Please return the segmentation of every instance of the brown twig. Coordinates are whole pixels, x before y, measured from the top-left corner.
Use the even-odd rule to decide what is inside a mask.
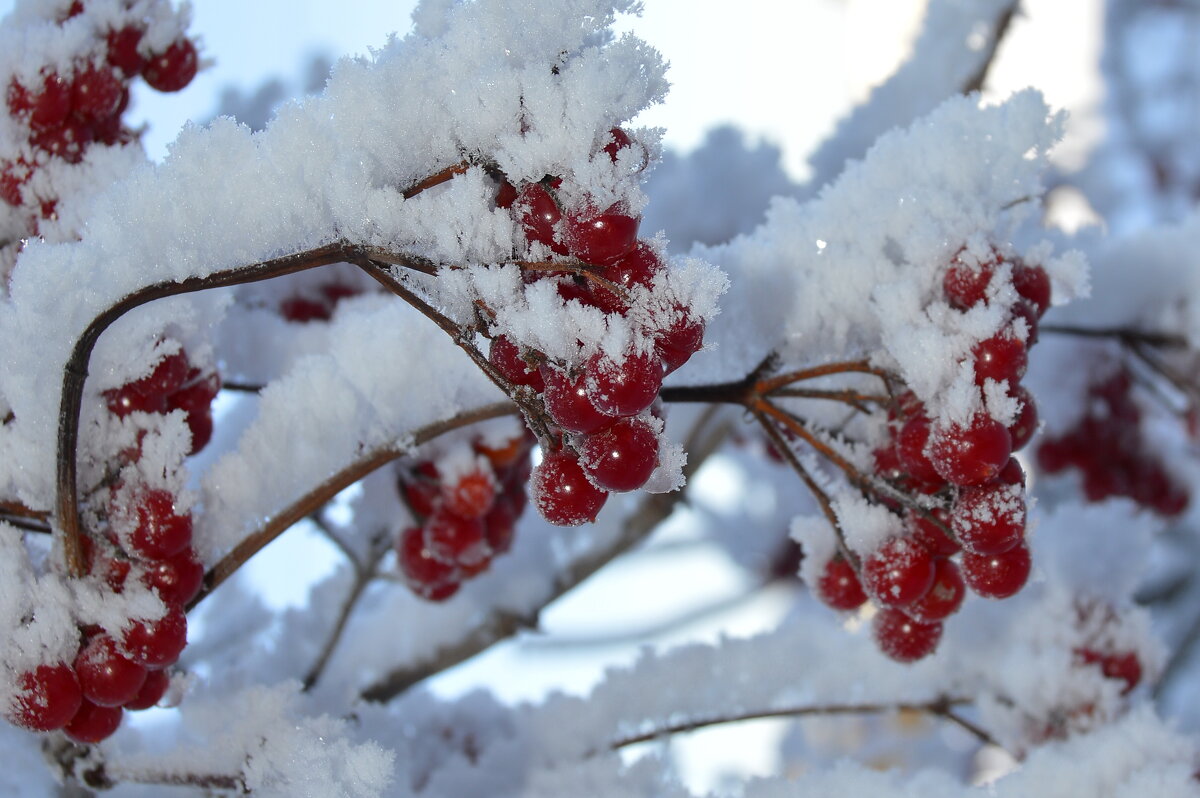
[[[405,199],[410,199],[424,191],[437,185],[447,182],[456,176],[466,173],[472,164],[464,160],[427,177],[417,182],[401,193]]]
[[[984,60],[974,74],[963,85],[961,93],[966,94],[981,90],[994,61],[1000,44],[1010,27],[1012,21],[1020,6],[1019,0],[1013,0],[1013,2],[1002,10],[995,24],[995,32],[990,41]]]
[[[558,574],[549,594],[539,607],[526,614],[494,612],[463,637],[434,651],[424,660],[391,671],[363,690],[360,697],[371,702],[386,702],[423,680],[469,659],[523,629],[537,628],[541,609],[577,586],[610,562],[639,543],[663,521],[667,518],[683,496],[682,490],[673,493],[647,495],[639,508],[625,523],[620,535],[607,545],[580,558]],[[707,412],[693,428],[685,447],[689,454],[688,464],[684,469],[684,476],[689,478],[720,445],[728,431],[727,426],[709,433],[705,428],[713,415]]]
[[[985,744],[997,745],[994,737],[976,725],[963,719],[951,711],[952,707],[970,704],[970,699],[944,697],[929,702],[885,704],[874,703],[862,704],[839,704],[795,706],[771,710],[756,710],[664,724],[649,731],[618,738],[608,743],[607,750],[615,751],[633,745],[652,741],[663,737],[690,732],[713,726],[756,720],[778,718],[792,718],[819,715],[824,716],[843,715],[876,714],[895,712],[920,712],[943,718],[958,725]]]
[[[409,452],[411,448],[388,446],[373,450],[328,478],[265,522],[259,529],[245,538],[207,572],[200,592],[187,607],[189,611],[227,579],[252,556],[297,522],[307,517],[324,505],[340,492],[380,467]],[[454,417],[427,425],[411,433],[412,446],[418,446],[450,431],[485,420],[515,413],[516,409],[510,402],[499,402],[454,415]]]
[[[1124,344],[1133,344],[1137,343],[1166,348],[1188,348],[1188,343],[1185,337],[1179,335],[1138,330],[1125,327],[1083,327],[1059,324],[1040,324],[1038,328],[1039,333],[1059,334],[1080,337],[1114,339]]]

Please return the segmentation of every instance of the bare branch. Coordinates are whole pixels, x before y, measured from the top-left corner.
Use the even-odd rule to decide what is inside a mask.
[[[962,93],[966,94],[981,90],[986,81],[989,72],[994,62],[999,46],[1010,27],[1012,21],[1019,9],[1020,4],[1018,0],[1014,0],[1011,4],[1003,9],[995,24],[995,31],[988,44],[988,49],[984,60],[974,74],[963,84]]]

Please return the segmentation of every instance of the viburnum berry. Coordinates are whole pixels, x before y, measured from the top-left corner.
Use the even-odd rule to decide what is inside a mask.
[[[17,689],[7,714],[10,721],[19,726],[34,731],[49,731],[62,728],[71,720],[79,709],[82,701],[82,695],[78,679],[73,669],[63,662],[54,665],[44,664],[20,674],[15,681]]]
[[[545,408],[557,425],[568,432],[583,434],[594,432],[609,425],[615,420],[614,416],[603,412],[594,405],[585,386],[585,373],[573,379],[562,372],[550,366],[541,366],[541,374],[545,386],[542,396]]]
[[[461,475],[453,484],[444,486],[442,495],[445,508],[451,513],[463,518],[479,518],[486,514],[496,495],[496,487],[492,474],[476,469]]]
[[[544,244],[557,254],[566,255],[568,251],[566,244],[558,238],[558,226],[562,219],[562,212],[555,198],[546,187],[539,183],[525,184],[518,194],[515,206],[521,210],[521,224],[526,237],[530,241]]]
[[[900,607],[911,603],[925,594],[933,584],[935,572],[933,555],[925,548],[912,539],[894,536],[887,539],[873,552],[864,559],[862,565],[862,584],[870,596],[879,604],[886,607]]]
[[[608,154],[613,162],[617,163],[619,151],[631,146],[632,142],[627,133],[619,127],[612,127],[608,133],[609,141],[601,150]]]
[[[90,65],[85,69],[76,73],[71,83],[71,99],[74,113],[89,121],[104,119],[116,113],[122,97],[123,85],[110,67]]]
[[[609,416],[623,417],[636,415],[649,407],[657,396],[662,385],[663,371],[661,360],[652,353],[628,352],[620,363],[615,361],[600,353],[591,357],[584,368],[584,386],[587,397],[597,410]]]
[[[511,547],[515,531],[515,525],[518,519],[517,504],[508,494],[497,497],[484,519],[484,523],[486,542],[490,551],[493,556],[507,552]]]
[[[691,356],[702,348],[705,325],[701,320],[689,318],[686,314],[681,314],[664,330],[660,332],[655,344],[656,352],[663,362],[665,375],[675,371],[687,362]]]
[[[166,396],[166,411],[181,410],[186,414],[186,421],[191,437],[191,446],[189,454],[194,454],[204,448],[211,439],[213,431],[213,422],[211,404],[220,391],[221,381],[220,376],[215,371],[204,375],[199,369],[191,369],[188,373],[184,386]]]
[[[140,74],[147,60],[139,53],[138,48],[144,33],[141,29],[135,26],[127,26],[120,29],[110,31],[107,35],[107,60],[109,64],[121,70],[128,78]]]
[[[976,384],[982,386],[988,379],[1015,384],[1025,374],[1028,362],[1025,343],[1018,339],[1010,330],[1005,330],[976,344],[972,350]]]
[[[929,460],[937,474],[947,481],[960,486],[977,485],[990,480],[1006,464],[1011,453],[1011,439],[1006,427],[984,413],[977,413],[968,425],[955,425],[932,432],[928,448]]]
[[[124,710],[119,706],[105,706],[96,704],[84,698],[78,711],[64,729],[65,734],[76,743],[85,744],[95,744],[111,736],[121,724]]]
[[[120,706],[133,699],[141,689],[145,681],[147,671],[145,667],[127,658],[119,652],[113,638],[106,634],[100,634],[91,638],[79,652],[75,659],[74,666],[84,698],[96,705],[109,707]]]
[[[1031,571],[1031,558],[1029,550],[1024,543],[1019,543],[1010,550],[997,554],[976,554],[964,551],[962,562],[963,581],[977,594],[987,598],[1003,599],[1011,596],[1018,592],[1025,584]]]
[[[938,557],[935,561],[935,575],[932,587],[920,598],[903,608],[903,612],[915,621],[928,624],[942,621],[957,611],[961,605],[965,595],[965,583],[958,567],[952,559]]]
[[[922,623],[911,618],[900,609],[886,608],[879,611],[873,619],[873,635],[881,651],[891,659],[904,663],[912,662],[926,657],[936,649],[942,635],[943,627],[940,622],[930,623]]]
[[[990,483],[985,485],[961,488],[952,509],[951,526],[959,543],[969,552],[982,555],[997,554],[1010,550],[1023,540],[1025,525],[1025,504],[1024,491],[1018,486]]]
[[[542,377],[537,367],[532,367],[521,356],[520,348],[504,335],[498,335],[492,339],[488,355],[489,363],[506,379],[514,384],[531,386],[535,391],[541,393],[545,387]]]
[[[857,609],[868,600],[852,564],[839,555],[832,558],[827,562],[815,587],[815,593],[822,602],[834,609],[849,611]]]
[[[961,550],[960,544],[946,531],[951,525],[950,511],[941,507],[936,507],[929,512],[937,522],[910,508],[907,512],[907,522],[912,538],[938,557],[949,557]]]
[[[960,310],[965,310],[972,306],[985,300],[987,288],[993,276],[994,263],[983,263],[977,268],[972,268],[956,258],[946,273],[943,280],[943,292],[950,305]]]
[[[134,553],[147,559],[156,560],[166,559],[180,552],[190,544],[192,536],[192,520],[190,514],[178,515],[174,509],[174,496],[166,490],[150,490],[135,498],[134,509],[138,523],[129,536],[129,546]]]
[[[121,647],[131,660],[150,669],[161,668],[174,663],[182,652],[186,645],[187,628],[186,617],[180,607],[168,605],[167,611],[161,618],[153,620],[141,619],[133,621],[124,631],[121,641]]]
[[[143,685],[136,695],[124,704],[124,708],[130,710],[144,710],[156,705],[166,693],[170,683],[170,677],[166,669],[148,671]]]
[[[605,429],[585,436],[577,443],[581,465],[596,485],[608,491],[619,492],[634,490],[644,485],[657,465],[659,441],[657,435],[646,420],[638,418],[622,418]]]
[[[197,559],[194,549],[189,546],[167,558],[145,564],[146,568],[141,578],[144,584],[155,591],[166,604],[184,606],[198,594],[203,582],[205,571],[202,563]]]
[[[461,579],[457,567],[452,563],[436,558],[427,547],[424,528],[419,527],[408,527],[401,534],[397,543],[398,563],[408,585],[413,592],[430,601],[440,601],[450,598],[459,588]]]
[[[896,441],[896,450],[901,466],[916,483],[913,487],[924,492],[930,492],[921,488],[928,486],[935,490],[941,487],[946,481],[934,466],[926,450],[932,427],[931,422],[923,412],[909,418],[900,429]]]
[[[194,45],[188,38],[181,38],[172,43],[165,51],[151,55],[143,67],[142,75],[148,85],[159,91],[166,92],[179,91],[188,85],[194,77],[198,69],[198,56]]]
[[[470,566],[478,564],[487,559],[488,554],[483,523],[479,518],[465,518],[457,515],[444,506],[437,509],[426,521],[424,527],[424,535],[425,547],[434,558],[462,566]]]
[[[1016,293],[1035,307],[1039,319],[1049,309],[1051,302],[1051,284],[1048,274],[1042,266],[1029,266],[1022,264],[1016,264],[1013,270],[1012,280]]]
[[[651,246],[644,242],[638,242],[631,251],[604,270],[603,277],[611,283],[627,292],[638,286],[650,288],[656,275],[664,268],[662,262]],[[591,289],[592,297],[595,304],[607,313],[624,313],[629,309],[628,301],[609,288],[601,284],[596,284]]]
[[[1121,694],[1128,694],[1140,683],[1142,676],[1142,666],[1140,660],[1135,652],[1127,652],[1115,654],[1103,654],[1089,648],[1075,649],[1076,656],[1085,664],[1096,664],[1100,666],[1102,674],[1107,678],[1126,682]]]
[[[1019,403],[1019,408],[1017,416],[1012,425],[1008,427],[1012,451],[1016,452],[1024,448],[1032,438],[1037,429],[1038,419],[1036,404],[1030,392],[1021,385],[1017,385],[1011,389],[1013,396]]]
[[[530,492],[534,505],[545,520],[557,526],[576,526],[593,521],[607,498],[607,492],[598,488],[587,479],[575,453],[567,448],[556,452],[547,453],[533,471],[530,484]]]
[[[105,392],[108,409],[120,419],[135,411],[162,413],[167,410],[167,397],[182,387],[188,375],[189,367],[186,353],[181,349],[176,352],[161,359],[149,375],[124,385],[119,388]]]
[[[572,255],[590,264],[605,266],[616,262],[630,253],[637,241],[639,219],[622,212],[622,208],[618,203],[598,213],[593,209],[585,209],[568,213],[566,217],[565,238],[568,250]]]

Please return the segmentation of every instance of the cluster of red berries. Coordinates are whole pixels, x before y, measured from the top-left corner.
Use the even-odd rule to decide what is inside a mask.
[[[186,422],[191,434],[190,455],[202,450],[211,438],[213,427],[211,405],[221,386],[219,374],[214,371],[206,372],[190,363],[182,347],[174,353],[163,358],[149,375],[106,392],[105,397],[109,411],[121,419],[135,411],[157,414],[165,414],[181,409],[186,415]]]
[[[396,542],[399,567],[411,591],[430,601],[443,601],[455,594],[464,580],[485,572],[493,558],[510,550],[516,524],[527,503],[525,484],[531,469],[532,435],[524,434],[512,438],[501,448],[495,448],[478,439],[472,447],[476,455],[469,469],[461,470],[448,480],[433,461],[423,460],[403,470],[398,479],[398,488],[406,504],[419,524],[405,528]]]
[[[493,338],[488,360],[514,386],[527,386],[540,395],[548,416],[565,436],[562,445],[547,453],[534,472],[531,489],[535,505],[548,522],[569,527],[594,520],[610,492],[632,491],[644,485],[658,464],[659,423],[648,415],[666,375],[683,365],[702,345],[704,323],[679,306],[661,328],[641,331],[651,344],[646,350],[632,348],[615,358],[599,352],[575,369],[551,362],[542,352],[518,345],[501,334]],[[564,210],[555,191],[562,182],[556,177],[516,188],[504,180],[496,204],[518,210],[526,239],[595,268],[605,282],[554,272],[526,272],[534,279],[554,279],[561,298],[622,316],[630,311],[630,292],[639,289],[654,291],[655,278],[665,267],[652,245],[637,238],[640,218],[629,215],[619,204],[600,211],[590,205]],[[624,131],[613,127],[602,150],[615,162],[632,142]]]
[[[279,308],[280,315],[289,322],[306,323],[317,321],[327,321],[331,319],[337,304],[344,299],[357,295],[360,291],[352,286],[333,281],[320,284],[315,290],[294,293],[283,300]]]
[[[137,21],[98,33],[93,53],[77,58],[70,70],[62,73],[43,69],[35,82],[27,84],[12,78],[7,87],[5,96],[8,112],[28,129],[28,154],[0,163],[0,199],[13,206],[30,205],[43,219],[54,216],[57,197],[23,197],[23,187],[46,158],[57,158],[72,164],[80,162],[92,142],[108,145],[130,143],[137,134],[123,126],[121,117],[129,102],[129,83],[140,74],[156,90],[167,92],[183,89],[197,73],[198,59],[195,45],[183,36],[161,51],[144,53],[141,46],[147,24]],[[60,23],[83,13],[84,3],[74,2]]]
[[[1000,332],[975,346],[972,352],[976,383],[982,388],[989,379],[1003,384],[1020,405],[1015,420],[1007,427],[981,411],[966,425],[936,428],[921,402],[909,391],[900,396],[889,411],[888,441],[874,453],[876,475],[898,488],[935,497],[941,501],[928,511],[904,510],[903,531],[889,538],[862,560],[859,571],[840,555],[830,560],[816,586],[816,594],[835,609],[854,610],[870,598],[881,608],[874,618],[874,637],[885,654],[904,663],[932,654],[942,635],[942,622],[960,607],[967,587],[982,597],[1001,599],[1015,594],[1027,582],[1032,561],[1025,540],[1025,494],[1023,469],[1011,455],[1028,443],[1037,425],[1036,409],[1029,393],[1018,383],[1027,367],[1027,348],[1035,339],[1038,320],[1050,304],[1050,283],[1044,269],[1015,263],[1010,271],[1017,296],[1009,322]],[[961,311],[988,300],[999,271],[999,259],[972,268],[956,258],[945,275],[942,288],[949,305]],[[1015,323],[1018,318],[1024,322],[1023,336]]]
[[[1127,497],[1163,516],[1174,517],[1184,512],[1190,501],[1188,489],[1173,482],[1161,460],[1144,442],[1140,433],[1141,411],[1132,395],[1133,377],[1123,366],[1113,375],[1088,387],[1086,413],[1074,428],[1060,436],[1046,440],[1038,448],[1038,464],[1048,473],[1059,473],[1072,466],[1082,471],[1082,488],[1087,500],[1097,502],[1116,496]]]

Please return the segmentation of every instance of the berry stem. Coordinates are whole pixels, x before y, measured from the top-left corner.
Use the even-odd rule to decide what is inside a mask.
[[[765,379],[758,380],[754,387],[755,393],[761,396],[770,395],[778,389],[799,382],[842,373],[865,373],[877,376],[886,383],[890,376],[887,372],[873,367],[865,360],[858,361],[842,361],[796,371],[790,372]]]
[[[1039,324],[1038,329],[1040,333],[1046,333],[1095,338],[1113,338],[1126,345],[1139,343],[1166,348],[1187,348],[1188,344],[1183,336],[1145,331],[1122,327],[1095,328],[1056,324]]]
[[[456,176],[466,173],[471,166],[470,161],[464,160],[426,177],[402,192],[402,196],[406,199],[410,199],[427,189],[449,181]]]

